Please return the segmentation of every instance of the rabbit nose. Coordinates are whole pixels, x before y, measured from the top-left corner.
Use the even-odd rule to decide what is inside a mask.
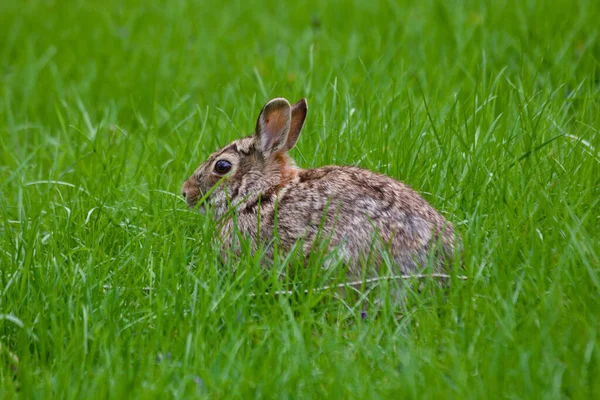
[[[187,194],[185,190],[183,190],[182,193],[181,193],[184,199],[187,197]]]

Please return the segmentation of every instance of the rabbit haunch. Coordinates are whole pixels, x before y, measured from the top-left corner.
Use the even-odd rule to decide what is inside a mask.
[[[355,167],[331,166],[305,170],[297,167],[287,152],[296,144],[307,113],[307,107],[304,99],[291,106],[286,99],[278,98],[270,101],[264,106],[259,116],[254,134],[235,141],[210,156],[183,185],[182,192],[189,206],[193,208],[204,194],[214,189],[206,200],[219,221],[222,254],[235,247],[234,227],[256,247],[260,243],[267,244],[267,258],[273,258],[272,242],[276,221],[279,247],[285,251],[290,249],[302,238],[304,256],[308,257],[316,241],[328,240],[329,247],[348,264],[350,275],[360,276],[361,261],[370,255],[374,273],[381,262],[381,253],[376,250],[378,246],[389,252],[400,273],[411,273],[425,266],[430,258],[434,256],[434,270],[441,271],[447,268],[455,248],[455,233],[451,224],[409,186],[387,176]],[[237,208],[237,213],[228,213],[231,207]],[[218,161],[222,170],[216,170]],[[221,179],[223,184],[214,187]]]

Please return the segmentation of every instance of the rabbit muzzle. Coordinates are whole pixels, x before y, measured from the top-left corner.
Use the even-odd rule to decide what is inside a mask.
[[[185,181],[182,187],[181,193],[190,208],[194,208],[201,197],[201,192],[198,184],[193,176]]]

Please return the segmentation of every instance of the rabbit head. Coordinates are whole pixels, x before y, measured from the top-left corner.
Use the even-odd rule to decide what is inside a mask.
[[[297,142],[307,114],[307,104],[305,98],[292,105],[285,98],[274,98],[264,105],[258,118],[254,134],[233,142],[209,156],[183,184],[182,193],[189,207],[194,208],[202,197],[206,195],[206,202],[210,204],[218,214],[225,212],[229,204],[238,204],[256,197],[263,191],[283,183],[293,175],[296,167],[293,161],[287,153]]]

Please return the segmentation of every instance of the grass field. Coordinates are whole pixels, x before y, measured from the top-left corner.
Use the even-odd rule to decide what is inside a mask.
[[[251,398],[600,398],[600,2],[592,0],[520,1],[388,1],[234,2],[0,0],[0,397],[65,398],[170,397]],[[248,296],[271,287],[288,288],[290,283],[274,278],[285,262],[278,263],[270,280],[261,276],[260,255],[246,257],[236,265],[219,266],[217,253],[210,244],[215,222],[188,209],[179,194],[182,183],[214,149],[252,131],[260,108],[270,97],[308,98],[310,114],[293,157],[304,168],[334,164],[356,165],[388,174],[411,185],[455,224],[464,241],[464,281],[454,278],[448,290],[426,281],[422,293],[409,289],[404,309],[385,303],[376,309],[326,293],[301,296]],[[384,283],[372,291],[383,299],[394,287]],[[290,282],[301,289],[310,283]]]

